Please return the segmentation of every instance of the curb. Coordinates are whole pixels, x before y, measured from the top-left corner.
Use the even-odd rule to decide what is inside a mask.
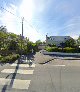
[[[80,59],[75,58],[73,59],[60,59],[63,60],[80,60]]]
[[[42,63],[38,63],[41,64],[46,64],[55,59],[51,59]]]

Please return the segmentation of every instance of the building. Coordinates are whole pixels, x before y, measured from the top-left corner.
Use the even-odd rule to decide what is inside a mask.
[[[60,46],[60,43],[64,43],[67,39],[68,40],[72,38],[69,36],[52,36],[48,37],[46,34],[46,45],[51,44],[49,45],[55,44],[56,46]]]

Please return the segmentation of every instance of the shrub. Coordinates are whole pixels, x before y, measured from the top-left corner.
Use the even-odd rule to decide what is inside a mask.
[[[21,56],[19,54],[15,54],[11,55],[11,54],[8,56],[4,56],[6,57],[1,58],[1,62],[7,63],[8,62],[12,62],[19,58]]]
[[[1,61],[2,57],[0,54],[0,59]]]
[[[62,48],[58,48],[58,52],[62,52]]]
[[[70,46],[70,48],[68,47],[63,48],[63,51],[62,48],[52,47],[46,47],[46,51],[51,52],[59,52],[72,53],[76,53],[80,52],[79,49],[75,48],[71,48]]]
[[[53,47],[51,48],[53,52],[58,52],[58,48],[57,47]]]
[[[2,58],[0,62],[5,62],[6,61],[5,58]]]
[[[56,47],[47,47],[46,50],[50,52],[58,52],[58,48]]]
[[[78,51],[74,48],[73,48],[69,47],[71,48],[67,47],[63,49],[63,52],[70,53],[76,53]]]
[[[4,58],[6,61],[7,62],[11,59],[9,58],[11,57],[7,56]]]

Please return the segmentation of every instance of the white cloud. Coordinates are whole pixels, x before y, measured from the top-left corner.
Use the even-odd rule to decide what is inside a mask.
[[[16,14],[17,7],[15,7],[14,5],[11,4],[10,7],[6,7],[6,10],[3,10],[2,13],[0,14],[1,15],[1,19],[0,20],[1,20],[2,24],[7,27],[7,29],[9,32],[14,32],[14,33],[17,33],[17,31],[16,31],[16,26],[15,27],[16,17],[13,15],[11,13]],[[9,13],[8,11],[10,11]],[[12,12],[10,13],[10,12]],[[7,11],[6,11],[7,10]]]
[[[37,1],[39,0],[34,0],[35,10],[36,12],[41,14],[42,13],[46,11],[49,7],[49,6],[52,2],[52,0],[41,0]],[[53,1],[54,1],[55,0],[53,0]]]
[[[41,39],[39,40],[43,40],[43,35],[39,32],[38,32],[37,28],[34,27],[28,24],[24,21],[24,34],[23,32],[24,36],[27,36],[31,41],[36,42],[34,41]]]
[[[21,33],[22,29],[22,24],[20,23],[21,21],[22,20],[16,17],[17,15],[23,17],[24,17],[28,22],[29,20],[32,25],[31,21],[34,16],[33,17],[34,13],[34,5],[33,0],[23,0],[20,6],[18,7],[17,7],[14,5],[10,4],[9,8],[8,6],[5,6],[5,8],[6,10],[3,9],[3,12],[0,11],[0,16],[1,18],[0,19],[3,25],[6,26],[6,27],[8,31],[8,32],[12,32],[17,34],[21,34],[22,32]],[[30,40],[35,42],[36,40],[41,39],[42,40],[43,39],[42,35],[35,30],[35,28],[32,28],[27,22],[26,23],[24,19],[24,36],[30,37],[29,38]],[[13,13],[14,14],[16,15],[14,17]],[[10,11],[11,13],[7,12]],[[13,14],[11,14],[12,12]]]
[[[37,32],[37,28],[34,28],[34,25],[32,25],[32,21],[33,23],[32,19],[34,19],[34,16],[36,12],[37,7],[35,5],[35,1],[31,0],[23,0],[19,8],[19,10],[20,16],[24,17],[24,19],[25,19],[29,22],[28,23],[24,20],[24,29],[24,33],[23,34],[28,37],[30,37],[28,38],[32,41],[35,41],[39,39],[41,39],[42,35],[41,34]],[[36,8],[35,9],[35,7],[36,7]]]
[[[23,0],[19,8],[19,9],[20,16],[25,17],[25,20],[26,18],[29,22],[32,18],[34,13],[34,5],[33,0]]]

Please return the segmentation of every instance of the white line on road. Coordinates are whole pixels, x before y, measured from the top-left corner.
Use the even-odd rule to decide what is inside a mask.
[[[12,88],[19,89],[28,89],[28,88],[30,84],[31,80],[26,80],[14,79],[14,82]],[[0,78],[0,85],[9,85],[11,81],[11,79]]]
[[[19,67],[29,67],[29,64],[19,64]],[[18,65],[14,63],[10,66],[16,66]],[[35,67],[35,64],[32,64],[31,67]]]
[[[19,74],[33,74],[33,71],[35,70],[26,70],[18,69],[17,72]],[[0,72],[4,73],[15,73],[15,69],[5,69]]]
[[[67,66],[65,65],[51,65],[54,66]]]
[[[30,84],[30,81],[32,80],[23,80],[15,79],[13,85],[12,89],[13,88],[18,89],[28,89],[28,88]]]

